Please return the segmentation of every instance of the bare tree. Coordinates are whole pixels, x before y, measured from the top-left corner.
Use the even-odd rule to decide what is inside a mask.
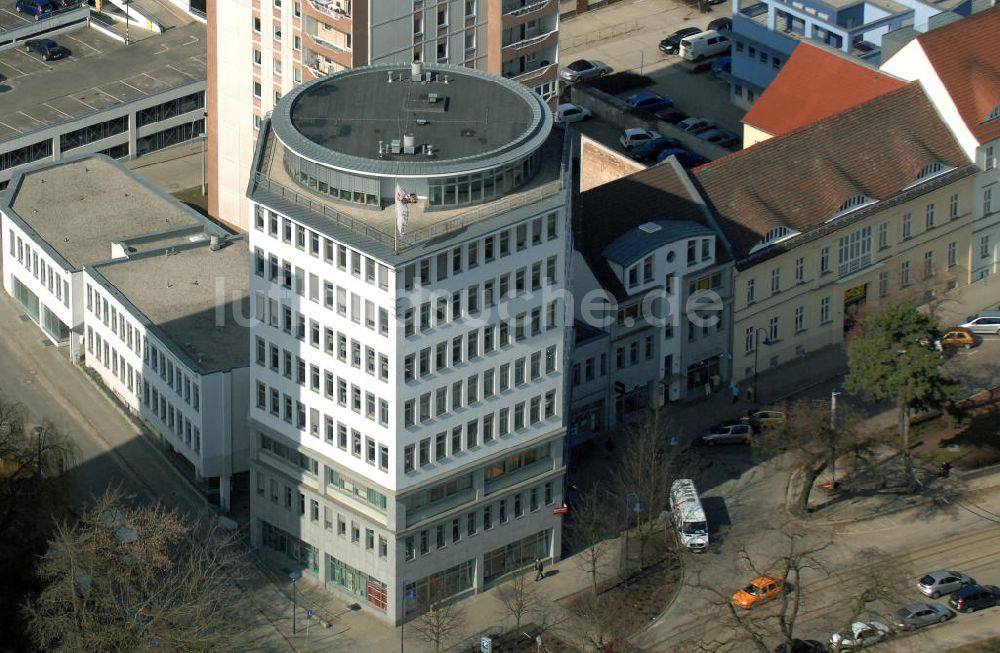
[[[514,621],[514,631],[515,637],[520,637],[521,627],[525,620],[541,610],[542,604],[534,590],[533,584],[526,582],[527,574],[517,574],[509,582],[499,589],[498,594],[499,599],[508,613]]]
[[[725,618],[730,630],[712,629],[697,645],[701,651],[722,650],[735,641],[749,642],[758,653],[768,653],[772,650],[768,642],[774,639],[776,631],[784,642],[791,643],[801,608],[803,572],[809,570],[822,570],[823,566],[820,555],[831,543],[811,544],[806,541],[803,533],[787,525],[773,532],[773,538],[781,542],[774,547],[782,549],[775,555],[765,559],[755,559],[742,545],[737,552],[752,578],[772,574],[782,579],[784,589],[772,603],[778,607],[764,610],[739,608],[732,601],[732,597],[713,584],[700,582],[700,569],[693,570],[691,584],[713,595],[716,608]]]
[[[800,484],[790,508],[800,515],[806,514],[812,489],[822,473],[828,469],[835,470],[836,459],[848,451],[855,450],[862,444],[863,436],[859,421],[854,413],[843,407],[838,410],[835,424],[830,405],[824,403],[799,401],[784,407],[786,419],[783,426],[763,430],[752,439],[754,447],[766,455],[788,455],[792,464],[789,484],[798,476]]]
[[[624,604],[608,594],[588,595],[581,597],[571,604],[570,609],[575,626],[574,632],[577,637],[583,639],[594,649],[601,651],[613,650],[617,653],[631,653],[637,650],[627,639],[632,633],[633,625]]]
[[[244,576],[243,557],[237,538],[206,517],[191,521],[161,506],[133,506],[130,498],[113,489],[86,508],[76,525],[60,524],[36,570],[44,586],[40,594],[24,607],[30,634],[38,646],[46,651],[133,650],[153,645],[187,651],[235,651],[246,647],[244,630],[232,613],[233,585]]]
[[[598,574],[602,563],[611,551],[610,544],[607,539],[613,532],[608,518],[609,510],[606,493],[598,481],[590,489],[583,493],[578,502],[574,504],[568,525],[569,539],[575,546],[580,548],[579,556],[580,566],[591,576],[592,594],[596,595],[598,591]]]
[[[449,643],[463,623],[463,611],[453,602],[437,601],[429,604],[419,617],[415,619],[411,627],[421,639],[434,647],[434,653],[440,653]]]
[[[628,433],[620,463],[613,476],[617,494],[627,520],[626,530],[632,532],[639,546],[638,562],[640,571],[645,567],[645,555],[648,544],[658,531],[660,514],[667,508],[667,497],[671,480],[675,473],[677,459],[668,453],[665,441],[666,424],[660,410],[652,410],[640,425]],[[628,554],[626,550],[625,555],[627,561]]]

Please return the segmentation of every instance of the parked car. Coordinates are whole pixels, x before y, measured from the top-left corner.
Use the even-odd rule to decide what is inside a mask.
[[[574,82],[601,77],[610,73],[612,69],[602,62],[594,60],[579,59],[570,63],[566,66],[560,69],[559,74],[560,78],[568,82]]]
[[[757,410],[759,411],[750,412],[744,420],[757,429],[784,426],[786,419],[785,413],[777,410]]]
[[[678,147],[681,144],[675,139],[660,136],[649,140],[633,147],[629,152],[629,156],[633,159],[640,162],[650,162],[654,161],[660,152],[665,149]]]
[[[671,156],[675,156],[683,168],[690,168],[705,163],[705,159],[700,155],[682,148],[669,148],[660,152],[657,157],[657,163],[661,163]]]
[[[713,446],[717,444],[749,444],[752,434],[752,429],[750,425],[739,421],[729,420],[717,425],[701,436],[701,442],[709,446]]]
[[[714,123],[710,121],[696,117],[690,117],[679,122],[675,126],[681,130],[690,133],[697,133],[714,127]]]
[[[978,343],[976,337],[971,330],[965,327],[953,327],[947,331],[942,335],[941,339],[937,341],[937,347],[939,350],[963,348],[968,349],[975,347]]]
[[[774,653],[827,653],[827,648],[825,644],[816,640],[807,640],[793,639],[790,644],[785,641],[774,648]]]
[[[834,633],[829,640],[834,651],[857,650],[868,647],[889,638],[892,634],[891,627],[879,621],[870,622],[854,622],[848,631]]]
[[[654,114],[658,119],[671,124],[675,124],[689,117],[688,114],[673,108],[668,108],[655,112]]]
[[[654,131],[641,128],[629,128],[624,130],[619,139],[619,141],[624,148],[629,149],[639,144],[655,138],[661,137],[662,135]]]
[[[661,96],[655,93],[644,91],[628,97],[625,101],[629,106],[639,109],[651,112],[672,107],[674,102],[668,97]]]
[[[739,143],[739,136],[734,133],[724,129],[715,128],[697,132],[696,134],[698,138],[707,142],[715,144],[721,147],[729,148]]]
[[[918,602],[901,607],[892,613],[891,619],[893,627],[902,630],[912,630],[936,623],[943,623],[955,616],[951,610],[939,604],[923,603]]]
[[[990,311],[971,316],[967,321],[959,326],[970,329],[973,333],[982,334],[995,334],[1000,335],[1000,312],[994,311]]]
[[[734,593],[732,597],[732,603],[740,608],[749,609],[770,601],[780,596],[784,588],[784,582],[782,577],[770,574],[752,579],[748,585]]]
[[[592,113],[589,108],[569,103],[558,105],[555,114],[555,118],[556,122],[560,122],[571,123],[585,120],[591,117]]]
[[[706,28],[708,30],[714,30],[719,32],[726,31],[732,31],[732,19],[729,17],[721,17],[711,21]]]
[[[1000,604],[1000,588],[993,586],[984,586],[976,584],[972,584],[957,590],[949,600],[949,606],[960,612],[973,612]]]
[[[25,41],[25,51],[29,53],[36,52],[40,54],[43,60],[47,61],[59,59],[69,54],[68,50],[51,39],[38,39]]]
[[[723,56],[712,63],[712,73],[717,76],[720,76],[731,73],[731,66],[732,60],[731,56]]]
[[[936,570],[925,575],[917,582],[917,589],[925,595],[935,599],[942,595],[950,593],[967,586],[975,584],[975,580],[969,576],[960,572],[944,570]]]
[[[15,5],[16,10],[20,13],[25,13],[33,15],[36,20],[40,19],[44,14],[52,12],[55,7],[47,0],[16,0]]]
[[[691,27],[680,29],[664,38],[659,45],[659,50],[665,54],[677,54],[680,46],[680,42],[684,37],[693,35],[701,32],[701,28]]]

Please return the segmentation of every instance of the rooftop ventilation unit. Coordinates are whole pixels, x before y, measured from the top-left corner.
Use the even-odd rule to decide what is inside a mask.
[[[437,103],[439,99],[439,95],[436,93],[428,93],[427,100],[428,98],[428,103],[433,104]]]
[[[423,71],[422,61],[415,61],[411,63],[411,81],[416,82],[422,81]]]
[[[401,141],[397,139],[393,139],[390,143],[390,150],[392,154],[402,154],[402,145]]]
[[[425,155],[429,157],[433,155],[434,154],[434,150],[432,145],[427,143],[424,147],[424,151]]]
[[[403,139],[403,153],[412,155],[416,153],[415,142],[415,138],[413,134],[404,134]]]
[[[652,222],[648,222],[639,226],[638,229],[643,232],[649,234],[655,233],[661,230],[661,226],[656,224]]]
[[[423,126],[429,124],[428,120],[424,118],[420,118],[416,119],[416,124],[419,125]]]

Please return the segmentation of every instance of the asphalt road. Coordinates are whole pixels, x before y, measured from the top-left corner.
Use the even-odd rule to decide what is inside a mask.
[[[825,640],[850,617],[848,602],[864,588],[875,561],[899,582],[911,587],[923,573],[939,568],[958,569],[987,584],[1000,585],[1000,487],[985,487],[956,502],[914,509],[861,522],[838,525],[808,525],[795,545],[801,549],[825,547],[817,556],[822,566],[804,571],[802,582],[802,607],[796,630],[800,637]],[[726,625],[730,623],[723,600],[760,572],[776,568],[788,542],[773,530],[784,522],[781,505],[788,473],[780,461],[754,462],[743,447],[727,447],[709,452],[698,475],[713,542],[709,553],[687,559],[685,586],[669,609],[637,642],[651,650],[697,650],[692,643],[727,636]],[[958,616],[954,621],[899,637],[881,648],[899,652],[936,650],[1000,634],[1000,608]],[[979,348],[959,352],[946,363],[946,370],[961,379],[971,391],[1000,377],[994,371],[1000,360],[1000,338],[987,338]],[[904,602],[926,600],[915,590],[901,593],[897,604],[873,604],[875,614],[887,614]],[[806,394],[821,401],[838,383],[833,381],[816,387]],[[755,617],[777,609],[767,605]],[[845,395],[844,401],[859,401]]]

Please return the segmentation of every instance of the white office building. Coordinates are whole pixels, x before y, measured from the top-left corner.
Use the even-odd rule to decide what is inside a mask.
[[[252,329],[252,537],[281,562],[394,623],[425,608],[429,602],[481,591],[512,571],[560,555],[560,517],[552,511],[562,504],[564,464],[564,368],[568,353],[563,299],[571,241],[567,216],[570,142],[539,96],[523,85],[481,71],[448,65],[415,64],[359,67],[302,85],[284,97],[261,129],[249,191],[252,302],[258,321]]]
[[[2,217],[4,286],[54,345],[66,346],[73,360],[90,368],[126,408],[146,423],[161,438],[161,442],[185,459],[197,477],[218,486],[219,502],[226,509],[230,507],[232,475],[248,470],[247,408],[249,400],[248,340],[249,336],[248,251],[243,237],[233,237],[103,155],[90,155],[36,168],[14,176],[6,203],[0,207]]]

